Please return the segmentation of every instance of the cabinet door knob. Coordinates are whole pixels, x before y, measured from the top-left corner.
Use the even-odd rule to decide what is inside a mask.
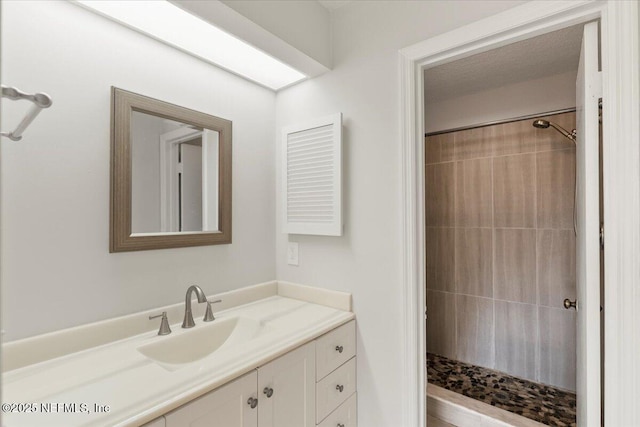
[[[269,387],[265,387],[263,391],[263,392],[269,399],[273,394],[273,389]]]
[[[257,407],[258,403],[258,399],[256,398],[250,397],[247,402],[247,404],[252,408],[250,409],[254,409]]]
[[[576,307],[576,301],[572,301],[568,298],[563,301],[564,308],[567,309],[573,308],[575,311]]]
[[[340,391],[338,392],[343,392],[344,388],[344,386],[342,385],[336,385],[336,390]]]
[[[336,346],[335,349],[337,352],[342,353],[343,351],[343,346]]]
[[[338,422],[337,427],[345,427],[345,424],[341,423],[339,423]]]

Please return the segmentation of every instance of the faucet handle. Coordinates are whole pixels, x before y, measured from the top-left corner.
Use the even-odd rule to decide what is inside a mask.
[[[215,320],[215,318],[212,311],[211,304],[223,302],[221,301],[223,300],[219,299],[214,301],[208,301],[207,299],[207,306],[205,314],[203,321],[208,322]]]
[[[149,316],[149,320],[156,319],[154,318],[162,317],[160,327],[158,333],[158,335],[167,335],[171,333],[172,332],[169,325],[166,311],[161,312],[163,313],[157,315],[151,316]]]

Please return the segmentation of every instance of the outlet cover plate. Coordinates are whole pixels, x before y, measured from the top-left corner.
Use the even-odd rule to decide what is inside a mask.
[[[287,263],[290,265],[298,266],[299,265],[298,260],[298,243],[296,242],[288,242],[287,255]]]

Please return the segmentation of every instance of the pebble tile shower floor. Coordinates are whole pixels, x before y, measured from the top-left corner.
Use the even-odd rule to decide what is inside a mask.
[[[464,363],[428,353],[427,358],[427,366],[428,382],[452,391],[528,418],[550,426],[576,426],[576,394],[560,389],[511,376],[497,371]]]

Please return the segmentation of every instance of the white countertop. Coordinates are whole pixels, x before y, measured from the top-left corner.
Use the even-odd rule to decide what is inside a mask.
[[[240,345],[234,345],[231,338],[215,352],[197,361],[177,366],[164,366],[142,355],[137,349],[146,344],[188,332],[180,327],[180,323],[171,325],[173,333],[167,336],[158,336],[155,330],[9,371],[3,374],[2,404],[20,403],[33,405],[37,412],[3,412],[3,427],[34,426],[135,426],[143,424],[204,394],[353,319],[354,315],[349,311],[305,301],[316,299],[324,303],[328,296],[315,289],[309,294],[320,293],[320,298],[308,297],[304,287],[286,284],[287,291],[216,313],[216,323],[238,316],[259,325],[254,337]],[[43,404],[59,404],[55,412],[43,413]],[[95,412],[95,405],[109,405],[109,412]],[[62,404],[76,404],[76,412],[68,411]],[[208,327],[198,318],[195,327]],[[294,295],[299,299],[288,298],[282,295]]]

